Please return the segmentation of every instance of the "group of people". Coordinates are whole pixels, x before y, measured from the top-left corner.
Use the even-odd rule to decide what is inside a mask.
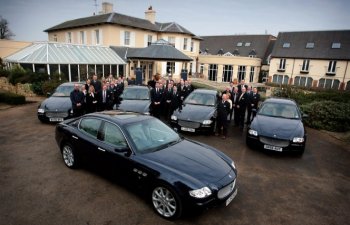
[[[108,110],[113,109],[114,105],[119,103],[120,96],[124,89],[124,81],[122,77],[115,79],[113,75],[109,75],[107,79],[103,78],[101,81],[97,79],[97,75],[96,74],[92,76],[92,79],[87,79],[85,84],[81,85],[77,84],[74,85],[74,90],[70,94],[70,98],[72,103],[73,115],[75,117],[82,115],[86,113],[90,113],[98,111]]]
[[[249,125],[255,116],[258,105],[260,99],[260,95],[256,87],[252,88],[251,86],[246,85],[243,79],[236,87],[232,81],[229,86],[222,92],[221,99],[218,103],[217,110],[217,131],[216,135],[219,135],[222,129],[222,137],[225,139],[227,135],[228,122],[232,120],[232,115],[234,122],[234,126],[238,126],[242,131],[245,123]]]
[[[193,87],[190,80],[185,80],[181,79],[179,83],[171,79],[165,80],[160,78],[159,74],[154,75],[154,79],[148,82],[148,85],[151,89],[151,114],[155,117],[160,118],[162,114],[166,120],[170,120],[170,118],[174,111],[180,107],[181,107],[183,100],[193,91]]]

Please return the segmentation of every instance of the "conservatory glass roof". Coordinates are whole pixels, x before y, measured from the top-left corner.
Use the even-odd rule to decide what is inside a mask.
[[[108,47],[101,46],[97,46],[81,45],[61,43],[43,42],[37,42],[5,58],[5,61],[10,62],[19,63],[42,64],[126,64],[113,50]]]

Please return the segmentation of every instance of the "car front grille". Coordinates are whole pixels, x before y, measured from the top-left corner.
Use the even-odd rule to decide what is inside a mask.
[[[45,115],[49,118],[64,118],[68,117],[68,112],[46,112],[46,113]]]
[[[260,142],[262,142],[262,143],[274,146],[281,147],[285,147],[289,146],[289,140],[276,139],[272,138],[264,137],[260,137]]]
[[[219,190],[218,193],[218,198],[221,199],[222,199],[229,195],[233,190],[235,186],[236,180],[236,178],[233,182]]]
[[[191,128],[196,129],[200,127],[200,123],[196,122],[189,121],[179,120],[178,124],[182,127]]]

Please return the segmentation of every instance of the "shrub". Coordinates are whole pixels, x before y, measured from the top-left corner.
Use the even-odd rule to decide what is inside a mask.
[[[2,68],[0,68],[0,77],[9,77],[10,75],[10,71],[6,69]]]
[[[0,92],[0,102],[7,103],[5,104],[16,105],[23,104],[27,101],[25,101],[25,96],[12,93],[8,92]]]
[[[300,105],[300,107],[304,113],[308,114],[309,117],[305,121],[306,125],[318,129],[341,132],[348,131],[350,130],[350,103],[339,102],[331,101],[323,100],[325,101],[318,101],[310,103],[304,105]]]

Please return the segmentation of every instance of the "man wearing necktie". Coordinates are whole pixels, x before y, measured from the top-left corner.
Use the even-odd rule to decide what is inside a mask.
[[[216,136],[218,136],[221,132],[221,128],[222,130],[222,138],[225,139],[226,139],[227,133],[228,123],[227,118],[230,111],[230,105],[228,101],[227,100],[228,97],[227,94],[223,94],[222,97],[222,101],[219,101],[219,102],[217,106],[217,131]]]
[[[163,100],[163,94],[160,89],[160,85],[159,82],[156,82],[155,87],[155,89],[152,89],[151,94],[152,109],[151,111],[153,116],[159,118],[160,118],[161,104]]]
[[[242,93],[241,93],[237,103],[238,115],[238,121],[240,129],[241,130],[243,130],[244,126],[245,114],[247,105],[247,101],[248,99],[245,87],[242,88]]]

